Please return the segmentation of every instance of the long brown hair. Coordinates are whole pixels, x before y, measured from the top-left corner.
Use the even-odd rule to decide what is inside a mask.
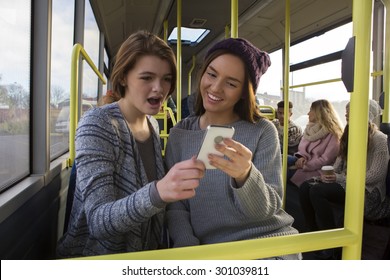
[[[147,31],[139,31],[127,37],[128,38],[121,46],[116,56],[115,62],[111,76],[113,90],[118,93],[123,97],[125,93],[125,86],[124,84],[125,78],[128,72],[133,69],[139,58],[146,55],[153,55],[167,61],[170,65],[172,77],[170,90],[168,95],[172,94],[176,86],[176,59],[173,50],[167,45],[165,41],[161,39],[157,36]]]
[[[341,137],[340,141],[340,145],[339,156],[346,160],[347,159],[348,145],[348,137],[349,125],[347,124]],[[368,135],[367,150],[369,146],[372,136],[374,135],[378,128],[376,125],[376,124],[369,122],[368,125]]]
[[[243,120],[253,123],[257,122],[259,119],[263,118],[258,107],[256,103],[255,96],[255,92],[246,67],[245,62],[243,62],[245,66],[245,78],[244,86],[242,94],[242,98],[235,104],[234,108],[234,112]],[[216,58],[224,54],[230,54],[234,55],[242,60],[240,57],[224,49],[220,49],[213,52],[206,58],[199,74],[197,88],[198,93],[196,97],[195,106],[195,115],[200,116],[205,113],[205,109],[203,106],[203,101],[202,97],[200,93],[200,86],[202,77],[206,71],[210,63]]]

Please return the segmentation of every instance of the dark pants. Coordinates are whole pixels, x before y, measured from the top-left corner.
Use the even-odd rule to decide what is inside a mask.
[[[335,213],[335,209],[344,208],[345,202],[345,191],[342,186],[336,183],[324,183],[320,182],[315,185],[309,184],[313,181],[306,181],[300,186],[299,195],[300,202],[307,226],[309,231],[323,230],[337,228]]]

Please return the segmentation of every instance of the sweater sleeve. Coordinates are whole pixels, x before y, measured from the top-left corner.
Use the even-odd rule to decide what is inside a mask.
[[[282,185],[281,168],[281,155],[276,128],[270,122],[263,120],[261,126],[261,133],[254,138],[258,139],[253,151],[252,166],[248,179],[241,188],[233,188],[234,197],[236,206],[242,213],[246,217],[250,219],[266,219],[274,215],[282,206],[283,189]],[[253,137],[253,134],[248,137]]]
[[[116,174],[116,168],[119,154],[132,153],[120,137],[121,134],[125,132],[122,127],[118,124],[118,120],[102,112],[97,111],[85,115],[80,121],[76,136],[77,168],[77,181],[90,233],[96,238],[101,239],[109,238],[130,231],[133,226],[138,225],[162,210],[152,204],[150,194],[150,189],[155,182],[149,183],[144,186],[132,186],[128,187],[117,185],[114,176],[136,176],[135,173],[131,174]],[[134,184],[138,181],[134,179],[128,181],[127,184]]]
[[[366,182],[366,187],[369,192],[374,188],[377,187],[383,197],[385,190],[385,183],[387,171],[387,167],[389,158],[388,152],[387,139],[385,135],[378,131],[377,131],[374,136],[370,139],[371,143],[367,155],[367,159]]]

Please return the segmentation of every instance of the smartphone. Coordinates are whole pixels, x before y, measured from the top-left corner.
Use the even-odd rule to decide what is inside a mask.
[[[197,159],[203,161],[207,169],[215,169],[215,167],[209,164],[208,154],[216,154],[221,156],[224,155],[215,149],[215,144],[222,142],[224,138],[231,138],[234,134],[234,127],[228,126],[213,125],[209,125],[203,139],[201,147],[198,154]]]

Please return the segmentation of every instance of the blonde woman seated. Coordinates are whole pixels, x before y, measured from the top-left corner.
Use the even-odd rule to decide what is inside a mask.
[[[334,162],[339,152],[340,139],[343,131],[338,115],[329,101],[323,99],[315,101],[311,104],[310,111],[308,112],[309,122],[306,127],[298,147],[298,152],[293,155],[297,158],[296,159],[292,169],[293,172],[289,174],[290,182],[299,187],[303,182],[314,177],[321,176],[319,171],[323,165],[332,165]]]

